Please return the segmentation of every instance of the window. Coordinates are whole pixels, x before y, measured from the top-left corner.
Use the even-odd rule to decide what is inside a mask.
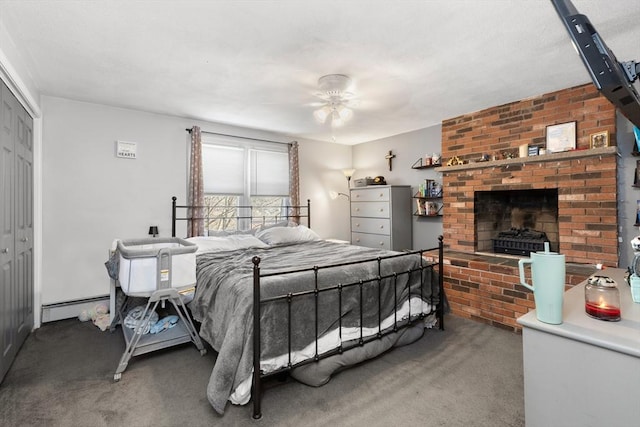
[[[202,134],[202,160],[206,211],[205,230],[235,230],[251,228],[261,223],[272,222],[283,215],[283,206],[289,204],[289,164],[287,144],[261,142],[210,134]],[[255,218],[250,222],[249,217]]]

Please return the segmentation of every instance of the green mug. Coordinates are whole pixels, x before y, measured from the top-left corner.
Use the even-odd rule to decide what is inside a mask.
[[[529,259],[519,259],[519,263],[520,284],[533,291],[535,303],[537,319],[542,322],[552,324],[561,324],[563,311],[563,298],[565,287],[565,255],[548,251],[548,243],[545,243],[545,252],[532,252]],[[524,264],[531,264],[531,269],[532,285],[526,283],[524,268]]]

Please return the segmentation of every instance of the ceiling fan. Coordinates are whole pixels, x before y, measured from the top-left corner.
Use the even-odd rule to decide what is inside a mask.
[[[340,74],[332,74],[319,77],[318,84],[319,92],[315,93],[316,96],[323,100],[319,109],[315,110],[313,114],[318,122],[324,123],[329,119],[332,127],[337,127],[342,125],[353,116],[353,112],[350,106],[354,106],[354,101],[355,95],[351,92],[352,86],[352,81],[348,76]]]

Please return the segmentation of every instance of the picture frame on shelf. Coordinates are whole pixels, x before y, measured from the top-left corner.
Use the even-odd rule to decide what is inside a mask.
[[[561,124],[551,125],[546,127],[546,150],[550,153],[555,153],[573,150],[576,148],[576,121],[564,123]]]
[[[589,135],[590,145],[591,149],[609,147],[609,133],[606,129],[605,131],[597,132]]]

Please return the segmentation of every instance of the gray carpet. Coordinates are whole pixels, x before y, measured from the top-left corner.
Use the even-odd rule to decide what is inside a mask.
[[[29,336],[0,388],[0,425],[8,426],[356,426],[416,425],[421,426],[524,426],[524,408],[521,336],[489,326],[447,314],[445,321],[446,331],[428,330],[418,342],[391,351],[376,359],[339,373],[324,387],[312,388],[291,380],[270,382],[262,401],[263,419],[252,421],[250,405],[240,407],[229,405],[223,417],[216,414],[206,400],[205,391],[216,353],[210,350],[203,358],[192,344],[134,357],[118,383],[113,383],[113,374],[124,349],[124,341],[120,329],[113,333],[102,332],[89,322],[67,320],[46,324]]]

